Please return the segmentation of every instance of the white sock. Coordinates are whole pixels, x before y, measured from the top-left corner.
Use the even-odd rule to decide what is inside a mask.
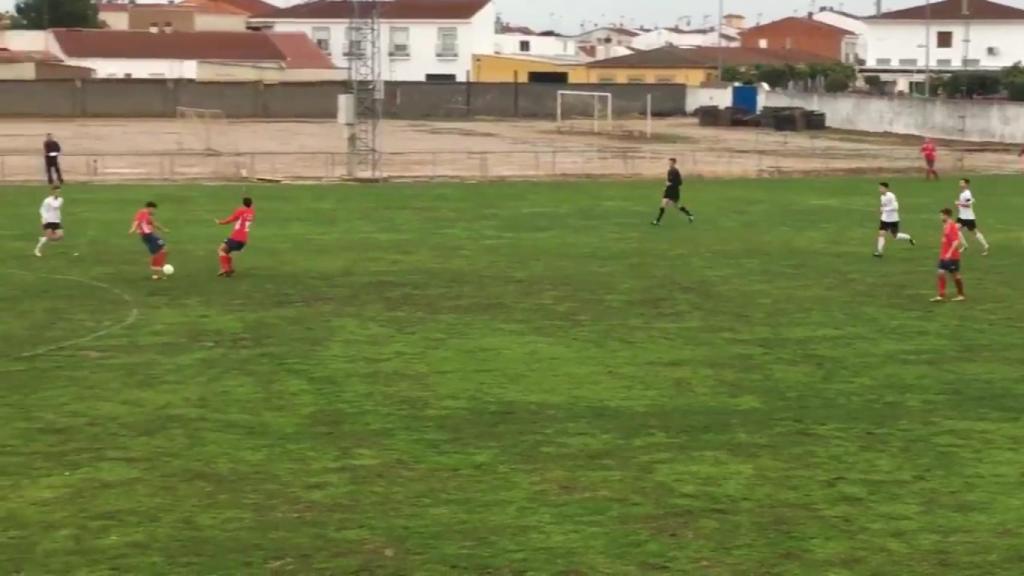
[[[48,239],[48,238],[44,236],[45,237],[40,237],[36,248],[36,251],[40,251],[42,248],[46,243]]]
[[[897,240],[903,240],[908,241],[912,238],[909,234],[903,233],[898,233],[896,237]]]
[[[978,232],[975,235],[980,244],[984,247],[982,248],[987,251],[989,248],[989,246],[987,242],[982,233]]]
[[[877,251],[878,253],[882,253],[884,249],[885,243],[886,241],[884,236],[880,236],[877,240]]]

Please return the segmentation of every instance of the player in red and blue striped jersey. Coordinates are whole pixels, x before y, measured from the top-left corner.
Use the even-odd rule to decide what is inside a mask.
[[[220,225],[226,225],[233,224],[233,229],[230,235],[219,248],[220,271],[218,276],[229,277],[235,273],[231,253],[243,251],[247,243],[250,229],[254,218],[253,201],[249,196],[242,199],[243,206],[239,208],[228,218],[215,221]]]

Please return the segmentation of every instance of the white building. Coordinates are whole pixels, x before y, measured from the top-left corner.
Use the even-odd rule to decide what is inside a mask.
[[[680,47],[711,47],[716,46],[731,47],[740,46],[740,37],[734,29],[727,27],[723,27],[720,35],[716,28],[708,28],[696,29],[662,28],[646,32],[633,39],[632,47],[641,50],[650,50],[669,45]]]
[[[896,92],[919,91],[926,74],[966,70],[997,70],[1024,59],[1024,10],[987,0],[942,0],[886,13],[865,19],[867,48],[866,65],[861,71],[865,74],[877,74],[884,81],[894,83]]]
[[[388,0],[380,2],[381,35],[380,58],[383,80],[418,81],[469,81],[473,54],[492,54],[495,49],[495,26],[496,12],[491,0]],[[354,13],[353,0],[314,0],[309,2],[281,9],[251,20],[249,24],[286,32],[303,32],[317,43],[337,66],[347,67],[351,55],[362,51],[359,31],[351,25]]]
[[[850,45],[844,47],[843,54],[854,54],[858,60],[866,62],[867,54],[867,32],[868,26],[862,17],[830,7],[823,7],[812,15],[812,19],[850,31],[855,37],[850,41]]]
[[[579,34],[575,37],[578,52],[589,58],[596,59],[604,59],[629,54],[633,52],[632,46],[635,38],[641,35],[640,31],[619,27],[602,27]]]
[[[502,31],[496,34],[495,39],[494,53],[504,55],[557,56],[576,56],[578,49],[577,39],[563,36],[554,32],[548,31],[538,33],[523,27],[505,27]]]

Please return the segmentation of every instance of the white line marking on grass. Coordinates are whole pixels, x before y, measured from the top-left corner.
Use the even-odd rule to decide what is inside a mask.
[[[6,271],[25,275],[67,280],[102,288],[119,296],[130,306],[130,311],[125,320],[113,326],[108,327],[83,337],[51,345],[28,352],[9,357],[7,360],[23,359],[37,356],[91,341],[127,327],[134,323],[139,315],[139,311],[131,297],[122,291],[104,283],[72,276],[43,274],[10,269]]]

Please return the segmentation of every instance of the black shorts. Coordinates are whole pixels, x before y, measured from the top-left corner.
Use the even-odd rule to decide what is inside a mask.
[[[680,189],[672,187],[667,187],[664,192],[663,197],[665,199],[667,199],[673,202],[679,202],[681,196]]]
[[[879,226],[879,230],[890,233],[894,236],[899,233],[900,223],[899,221],[894,222],[890,222],[880,221]]]
[[[160,238],[154,234],[146,234],[141,236],[142,241],[151,255],[156,255],[165,249],[165,242]]]
[[[247,243],[229,238],[224,241],[224,245],[227,253],[238,252],[243,251]]]
[[[971,232],[975,231],[977,227],[976,220],[972,219],[968,220],[966,219],[958,218],[957,223],[960,227],[965,228]]]
[[[935,157],[927,157],[926,155],[925,160],[926,164],[928,168],[934,168],[936,161]]]
[[[57,231],[62,229],[62,224],[58,222],[47,222],[42,225],[43,230],[53,231]]]
[[[950,273],[956,273],[960,272],[961,262],[958,258],[954,260],[940,260],[938,266],[939,270]]]

